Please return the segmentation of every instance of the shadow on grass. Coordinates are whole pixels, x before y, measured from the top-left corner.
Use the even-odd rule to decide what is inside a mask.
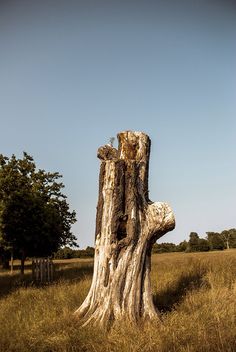
[[[91,262],[81,265],[76,265],[72,266],[68,265],[55,264],[55,271],[54,282],[56,282],[60,280],[71,281],[79,281],[85,278],[86,277],[92,277],[93,269],[93,262],[89,263]]]
[[[203,286],[206,286],[206,283],[204,279],[204,272],[196,272],[198,273],[182,274],[178,280],[166,289],[154,294],[153,299],[154,303],[158,310],[165,313],[175,309],[175,306],[181,302],[189,291],[196,290]]]
[[[87,277],[92,277],[93,269],[93,262],[89,262],[87,263],[80,263],[76,265],[60,264],[55,264],[54,280],[52,282],[44,284],[36,283],[32,281],[32,276],[31,271],[25,273],[23,277],[19,272],[15,272],[11,275],[8,271],[1,273],[0,278],[0,299],[15,291],[20,288],[35,287],[44,287],[55,284],[61,280],[66,281],[70,281],[74,282],[79,281]],[[27,270],[30,269],[30,266],[27,266]]]
[[[21,287],[26,287],[30,285],[32,281],[31,275],[30,273],[26,273],[23,277],[19,274],[21,273],[13,273],[12,275],[7,272],[8,273],[4,274],[2,273],[0,276],[0,298],[1,298],[13,292],[17,289]]]

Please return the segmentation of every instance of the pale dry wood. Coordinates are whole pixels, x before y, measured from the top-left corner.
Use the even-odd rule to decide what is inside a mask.
[[[99,184],[99,194],[97,210],[94,268],[92,283],[88,294],[82,305],[76,310],[75,315],[85,324],[99,324],[105,327],[110,326],[114,320],[125,319],[135,322],[143,318],[154,319],[159,319],[159,313],[154,305],[151,290],[150,276],[151,266],[151,249],[156,240],[175,227],[174,215],[168,204],[159,202],[150,202],[148,195],[148,176],[150,149],[150,139],[146,134],[139,132],[126,131],[118,134],[119,146],[118,150],[109,145],[99,148],[98,155],[101,161]]]

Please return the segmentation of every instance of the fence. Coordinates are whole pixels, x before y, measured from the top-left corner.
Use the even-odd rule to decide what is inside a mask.
[[[32,280],[38,283],[48,283],[53,281],[54,273],[54,265],[51,259],[43,259],[39,258],[41,259],[33,259],[32,262]]]

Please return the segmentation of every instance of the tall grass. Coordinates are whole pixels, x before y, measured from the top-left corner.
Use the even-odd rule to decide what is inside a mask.
[[[155,303],[162,313],[162,323],[157,324],[143,323],[136,327],[120,322],[115,325],[108,334],[101,330],[89,327],[81,328],[72,316],[73,311],[81,304],[87,293],[91,282],[92,272],[92,263],[80,261],[59,267],[57,279],[54,284],[42,288],[33,286],[21,287],[12,284],[9,292],[0,290],[0,351],[32,352],[67,351],[79,351],[90,352],[95,351],[134,352],[143,351],[170,352],[174,351],[189,352],[202,352],[209,351],[236,352],[236,250],[221,252],[190,254],[179,253],[155,255],[152,262],[152,284]],[[0,283],[7,282],[8,277],[1,274]]]

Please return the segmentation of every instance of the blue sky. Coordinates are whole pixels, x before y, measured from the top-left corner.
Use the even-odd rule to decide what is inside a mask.
[[[49,171],[59,171],[62,175],[71,209],[76,209],[78,221],[74,228],[81,248],[94,244],[95,213],[98,189],[99,161],[96,157],[97,148],[107,142],[120,131],[131,129],[146,132],[152,140],[152,150],[150,166],[150,198],[154,201],[165,201],[171,204],[176,216],[176,229],[163,237],[161,241],[177,243],[188,238],[190,231],[197,231],[201,237],[208,231],[220,231],[227,228],[235,227],[236,173],[235,154],[236,144],[236,8],[231,1],[193,1],[88,1],[69,0],[15,1],[1,1],[0,10],[0,117],[1,128],[0,152],[8,156],[14,153],[20,157],[24,150],[33,156],[38,166]]]

